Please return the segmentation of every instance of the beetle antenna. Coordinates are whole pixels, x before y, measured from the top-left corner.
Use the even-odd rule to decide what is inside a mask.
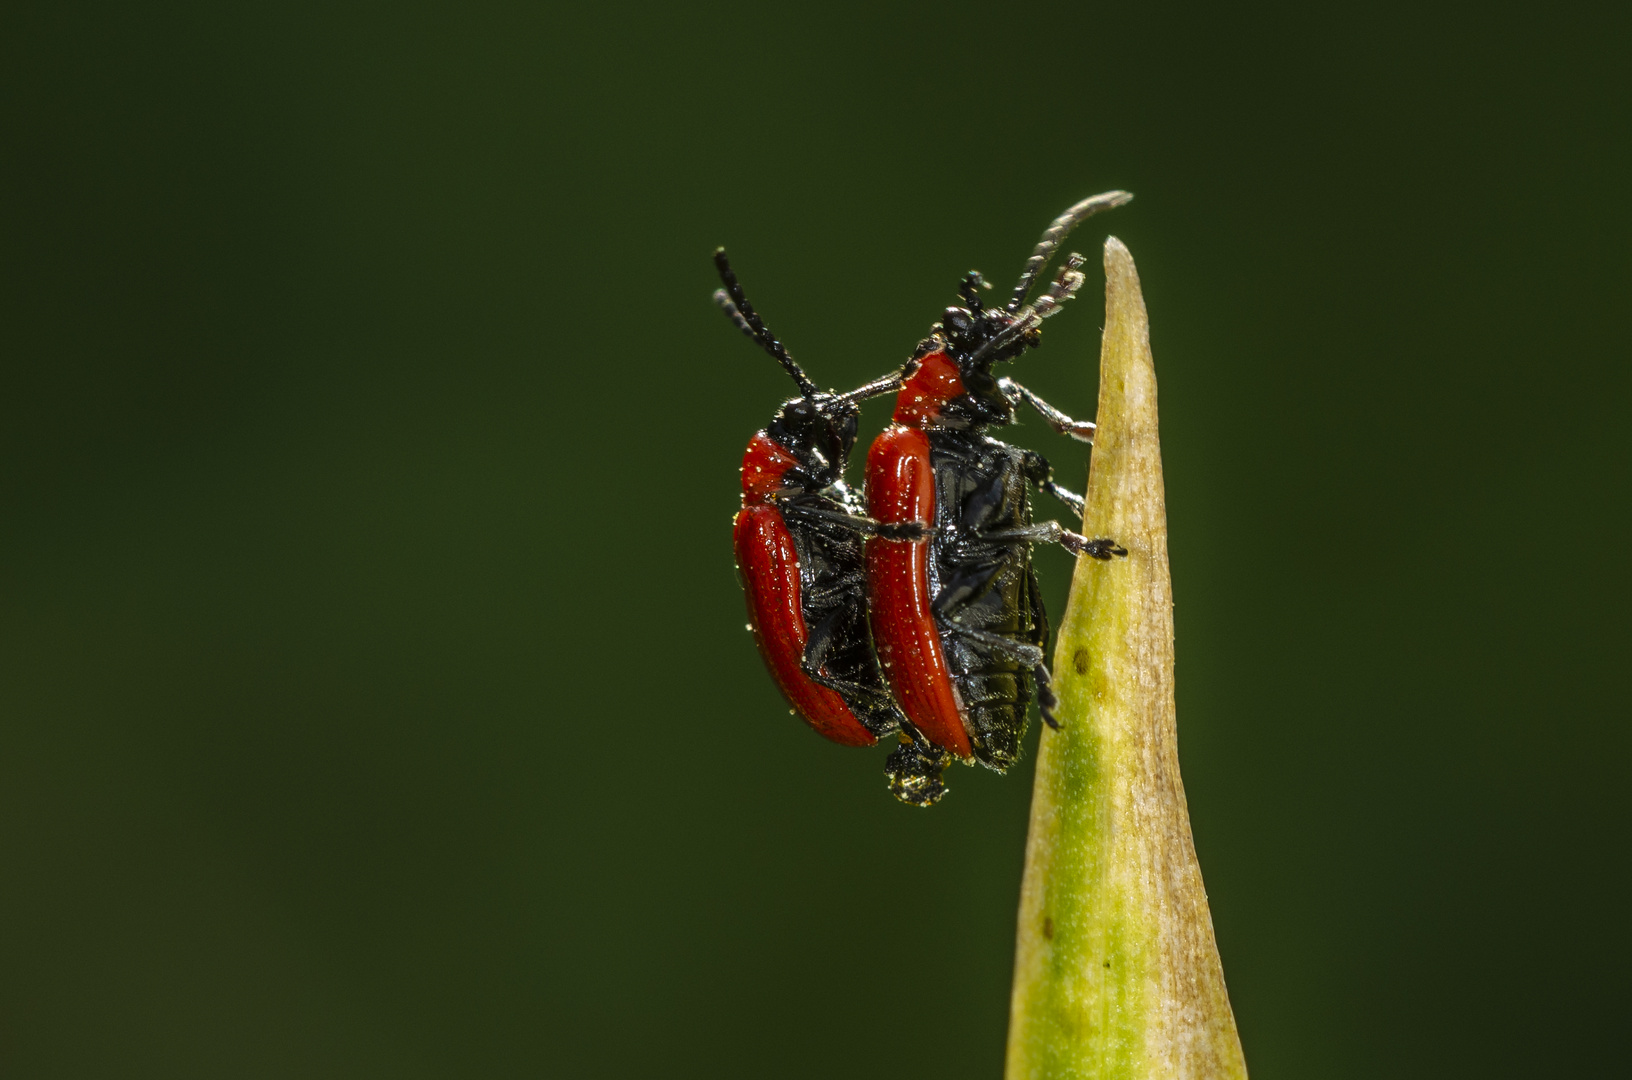
[[[1073,298],[1086,279],[1081,268],[1087,260],[1081,254],[1072,252],[1068,257],[1046,291],[1033,303],[1032,308],[1039,321],[1057,313],[1063,303]]]
[[[885,394],[898,391],[907,378],[917,371],[918,363],[913,359],[896,371],[849,391],[836,396],[836,400],[848,403],[856,403]]]
[[[978,290],[982,288],[991,288],[978,271],[970,270],[959,283],[958,290],[960,297],[971,314],[978,315],[982,313],[983,305]]]
[[[1031,305],[1015,313],[1015,321],[977,350],[970,358],[970,363],[977,363],[1039,325],[1047,318],[1058,313],[1064,303],[1072,299],[1087,279],[1081,268],[1086,262],[1085,257],[1077,253],[1071,253],[1045,292]]]
[[[784,348],[780,341],[771,334],[747,299],[722,247],[715,251],[714,260],[721,279],[725,287],[714,294],[715,301],[740,330],[780,363],[797,384],[802,395],[807,398],[816,397],[818,389]]]
[[[1094,195],[1079,201],[1056,218],[1045,231],[1027,261],[1007,307],[1008,312],[1016,312],[1025,304],[1027,296],[1037,278],[1060,245],[1075,227],[1088,217],[1100,211],[1125,204],[1133,198],[1132,193],[1119,190]]]

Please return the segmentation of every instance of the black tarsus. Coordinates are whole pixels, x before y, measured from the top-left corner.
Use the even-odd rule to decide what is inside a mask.
[[[746,297],[723,247],[716,249],[714,260],[729,302],[720,304],[730,316],[734,311],[740,318],[739,326],[771,356],[778,361],[795,381],[804,397],[814,398],[819,390],[789,354],[779,340],[772,335]]]
[[[1128,549],[1109,538],[1098,538],[1087,541],[1080,552],[1100,561],[1110,561],[1113,557],[1126,558],[1129,554]]]

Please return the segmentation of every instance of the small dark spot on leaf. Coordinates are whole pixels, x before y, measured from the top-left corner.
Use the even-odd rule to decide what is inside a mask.
[[[1089,670],[1089,658],[1087,650],[1079,648],[1075,652],[1073,656],[1073,667],[1076,673],[1080,675],[1086,675]]]
[[[1045,916],[1042,929],[1043,936],[1047,939],[1052,939],[1054,930],[1051,917]]]
[[[1103,966],[1108,969],[1111,965],[1109,961],[1105,961]]]

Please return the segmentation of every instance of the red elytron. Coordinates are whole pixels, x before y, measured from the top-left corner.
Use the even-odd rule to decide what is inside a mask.
[[[1055,220],[1035,249],[1007,306],[987,309],[978,295],[984,281],[972,271],[959,286],[965,306],[949,308],[916,352],[920,367],[899,390],[893,424],[878,437],[868,454],[866,482],[869,513],[881,523],[918,523],[933,530],[928,545],[866,544],[872,637],[887,681],[907,719],[902,730],[920,735],[897,750],[890,763],[892,786],[941,789],[939,773],[949,755],[1002,771],[1016,760],[1030,700],[1036,696],[1045,722],[1054,725],[1049,672],[1043,660],[1049,629],[1029,551],[1033,543],[1058,542],[1077,554],[1106,559],[1127,553],[1109,539],[1090,540],[1051,522],[1032,522],[1029,488],[1048,491],[1081,516],[1082,498],[1054,485],[1049,464],[1038,454],[995,440],[985,430],[1014,421],[1014,406],[1024,400],[1055,430],[1091,443],[1094,424],[1072,420],[1017,383],[991,375],[992,364],[1012,360],[1038,343],[1040,324],[1074,294],[1084,280],[1081,256],[1072,255],[1045,291],[1028,304],[1031,286],[1069,230],[1091,213],[1128,201],[1126,193],[1112,192],[1082,201]]]
[[[930,545],[870,545],[866,556],[874,640],[886,678],[905,714],[930,742],[965,760],[971,756],[971,745],[962,720],[962,712],[930,604]],[[941,404],[963,393],[956,368],[942,352],[925,356],[917,374],[899,392],[893,425],[878,436],[868,452],[866,479],[870,515],[883,522],[918,522],[933,528],[936,520],[936,488],[929,437],[922,425],[933,420]]]

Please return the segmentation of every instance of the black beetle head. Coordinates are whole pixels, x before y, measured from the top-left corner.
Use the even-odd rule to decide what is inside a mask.
[[[1041,341],[1037,326],[1018,328],[1019,317],[1001,308],[986,308],[964,287],[964,300],[973,302],[970,307],[948,306],[920,351],[942,350],[957,366],[965,394],[948,402],[941,410],[942,423],[962,421],[972,425],[1008,423],[1013,417],[1013,405],[999,389],[991,368],[996,363],[1012,361]]]
[[[799,464],[784,474],[784,484],[817,490],[838,482],[842,477],[857,438],[859,410],[855,403],[839,395],[819,393],[810,397],[794,398],[784,403],[766,429],[768,435],[797,459]]]

